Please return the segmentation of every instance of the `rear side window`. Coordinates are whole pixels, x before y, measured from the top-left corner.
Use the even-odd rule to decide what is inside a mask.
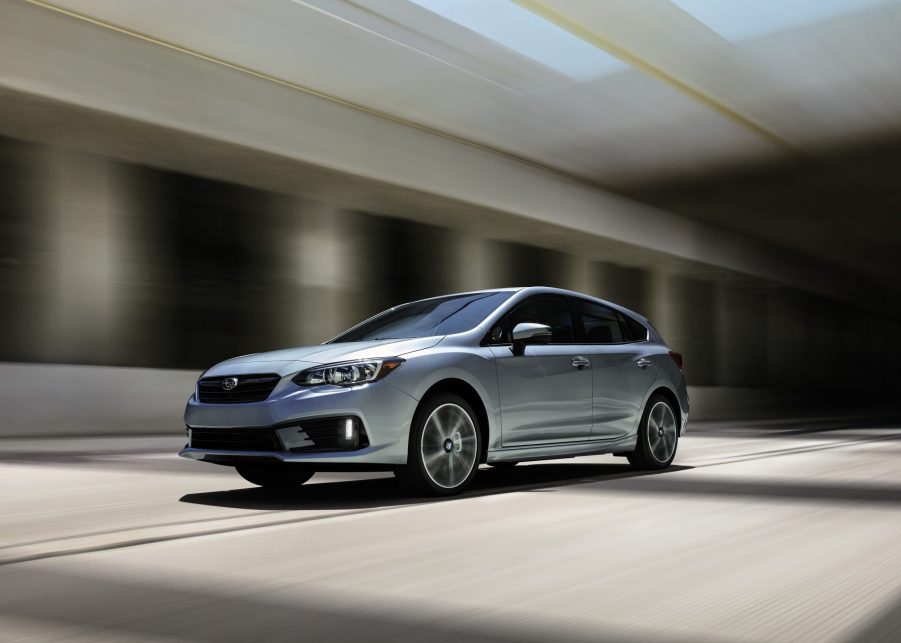
[[[622,315],[626,326],[629,337],[629,341],[645,341],[648,337],[648,331],[646,327],[638,321],[627,315]]]
[[[581,323],[580,342],[594,344],[611,344],[622,343],[629,340],[624,338],[624,329],[615,311],[597,303],[577,299],[573,301],[577,318]]]
[[[489,333],[488,342],[493,345],[511,343],[512,329],[519,323],[537,323],[549,326],[552,331],[551,344],[571,344],[575,342],[575,337],[570,310],[565,298],[560,295],[539,295],[525,300],[495,325]]]

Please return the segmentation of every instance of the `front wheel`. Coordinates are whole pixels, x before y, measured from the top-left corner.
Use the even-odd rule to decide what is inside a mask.
[[[313,476],[314,472],[304,467],[296,465],[272,465],[248,464],[235,466],[237,471],[245,480],[259,486],[267,488],[291,488],[300,486]]]
[[[636,468],[649,470],[664,469],[671,464],[675,456],[678,440],[679,430],[676,415],[670,402],[663,395],[655,395],[650,398],[643,414],[639,428],[636,449],[627,455],[630,464]]]
[[[427,495],[444,496],[458,494],[470,485],[477,472],[481,446],[481,437],[477,417],[470,405],[462,398],[450,393],[440,393],[426,399],[417,410],[411,428],[407,465],[396,472],[398,477],[416,491]]]

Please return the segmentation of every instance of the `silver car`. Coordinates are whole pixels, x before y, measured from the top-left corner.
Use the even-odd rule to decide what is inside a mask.
[[[544,286],[491,290],[442,296],[400,305],[370,318],[324,344],[242,356],[219,363],[201,376],[185,410],[188,441],[180,456],[233,467],[248,481],[268,488],[300,485],[321,470],[391,470],[413,489],[433,496],[461,493],[472,481],[480,465],[511,466],[523,461],[609,453],[626,457],[633,466],[645,469],[665,469],[674,459],[679,437],[684,433],[689,407],[681,355],[669,349],[647,319],[618,305],[578,293]]]

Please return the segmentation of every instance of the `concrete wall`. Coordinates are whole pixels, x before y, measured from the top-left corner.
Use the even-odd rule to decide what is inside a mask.
[[[887,388],[901,383],[898,365],[884,356],[898,350],[901,324],[839,302],[750,277],[684,261],[646,264],[607,239],[609,253],[600,261],[593,243],[548,246],[545,235],[526,239],[473,226],[440,225],[346,209],[321,201],[156,169],[71,150],[0,138],[0,276],[0,362],[64,363],[197,370],[234,355],[321,342],[363,318],[397,303],[443,293],[504,286],[540,284],[560,286],[607,298],[648,316],[673,349],[684,353],[688,380],[692,386],[767,389],[812,389],[842,386],[857,390]]]
[[[0,363],[0,437],[30,437],[80,435],[150,435],[182,432],[184,427],[182,416],[185,404],[199,375],[199,371],[103,367],[60,364],[30,364]]]

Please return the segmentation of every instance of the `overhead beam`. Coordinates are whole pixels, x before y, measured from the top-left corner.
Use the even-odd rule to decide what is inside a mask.
[[[787,135],[755,113],[755,103],[760,96],[773,94],[773,87],[765,87],[767,79],[753,68],[730,43],[668,0],[512,0],[519,5],[592,45],[667,84],[787,153],[795,154],[799,150]]]

